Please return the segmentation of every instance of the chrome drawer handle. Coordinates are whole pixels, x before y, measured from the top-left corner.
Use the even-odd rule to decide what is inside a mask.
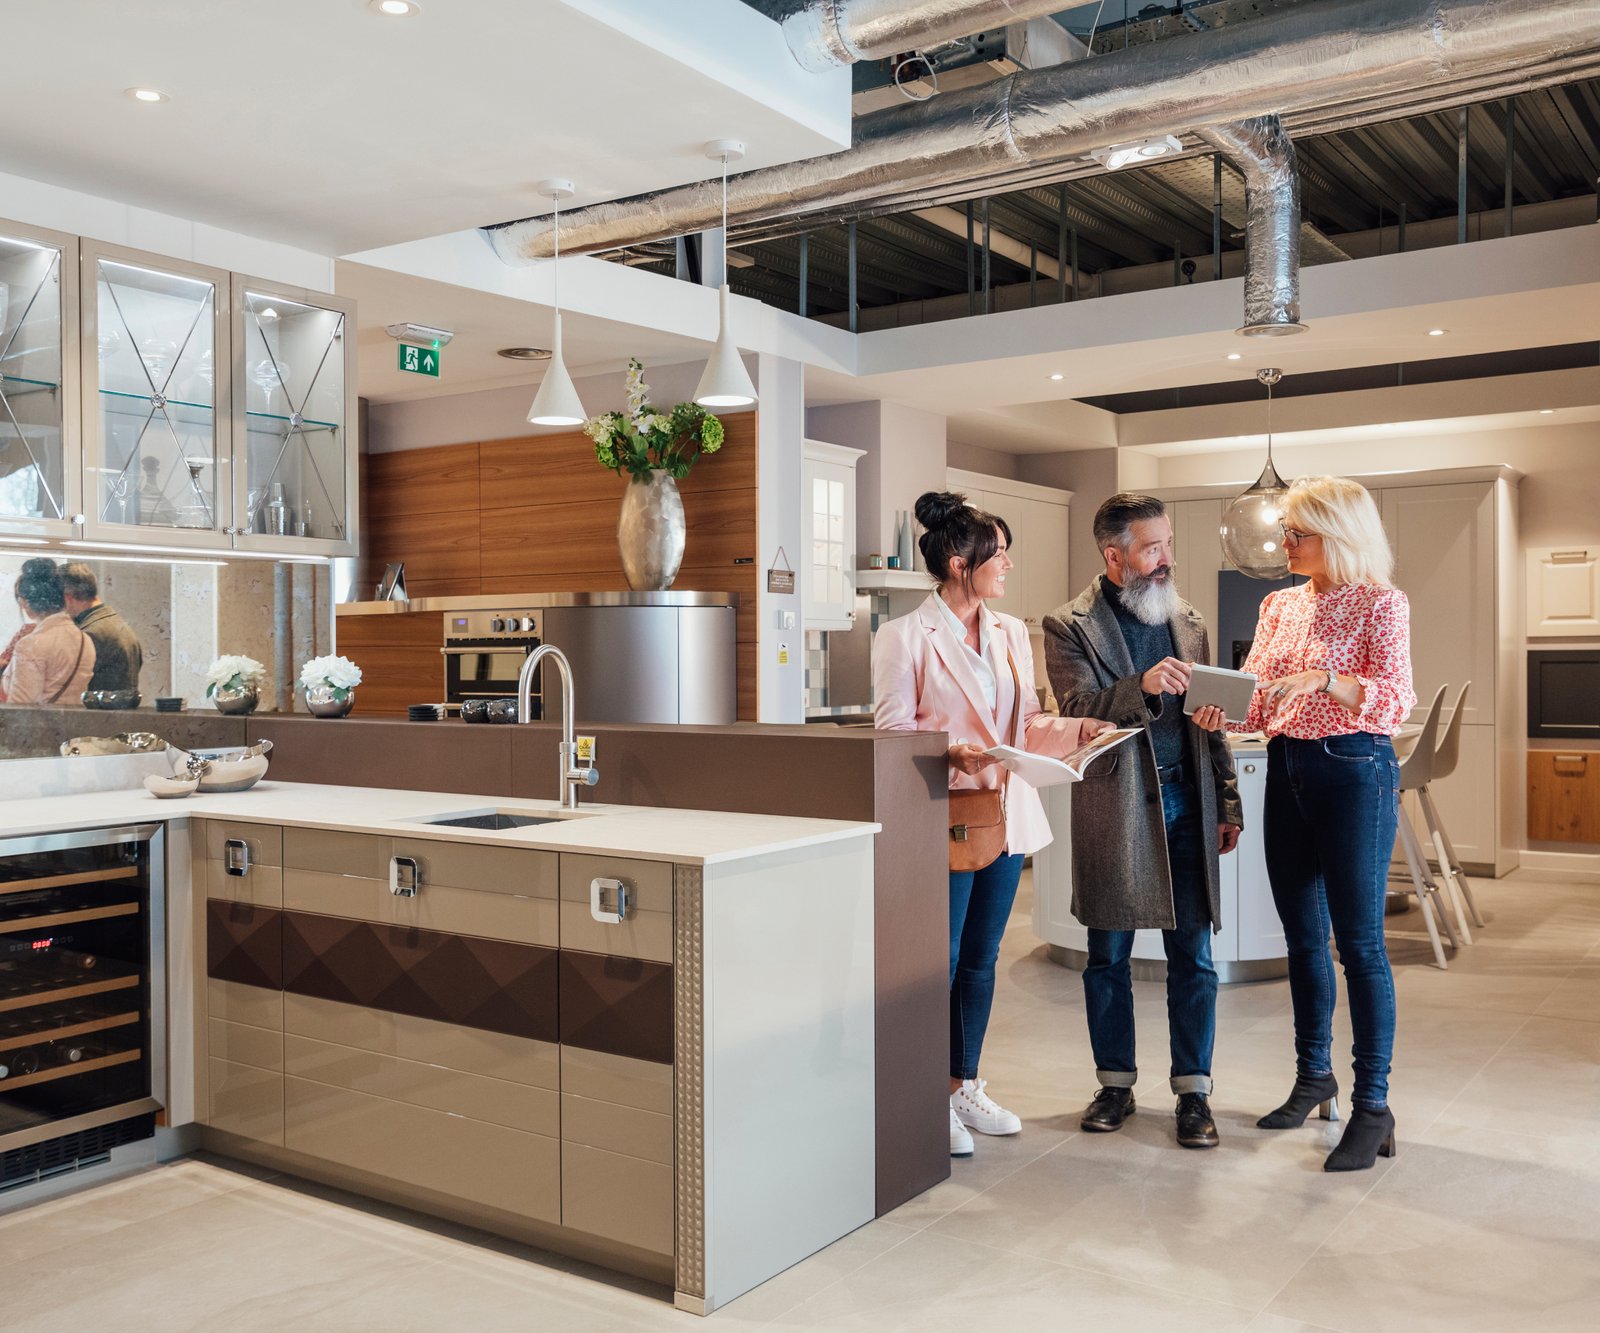
[[[421,873],[418,861],[414,857],[396,856],[391,858],[390,869],[390,890],[394,896],[410,898],[417,896],[421,883]]]
[[[249,846],[243,839],[228,838],[224,845],[224,859],[225,873],[230,876],[243,877],[247,875],[251,866]]]
[[[627,884],[618,878],[592,878],[590,886],[590,908],[593,919],[604,924],[620,924],[626,919],[629,907],[629,893]],[[605,905],[607,893],[614,895],[615,909],[608,909]]]

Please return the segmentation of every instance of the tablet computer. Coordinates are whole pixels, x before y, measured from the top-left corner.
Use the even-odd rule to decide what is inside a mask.
[[[1246,717],[1258,678],[1250,673],[1196,664],[1193,668],[1184,704],[1184,715],[1191,715],[1200,708],[1208,706],[1221,706],[1228,721],[1241,722]]]

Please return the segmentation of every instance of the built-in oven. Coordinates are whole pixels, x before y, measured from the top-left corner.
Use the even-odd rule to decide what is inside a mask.
[[[109,1159],[110,1149],[151,1137],[166,1091],[163,834],[160,825],[141,825],[0,840],[0,1193]]]
[[[445,703],[456,706],[473,699],[516,698],[519,675],[525,659],[539,646],[541,621],[539,612],[504,611],[445,612],[443,654]],[[541,717],[539,681],[534,679],[531,717]]]

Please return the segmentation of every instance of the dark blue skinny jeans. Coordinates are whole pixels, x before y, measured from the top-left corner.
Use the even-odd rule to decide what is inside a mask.
[[[1398,766],[1390,738],[1357,731],[1316,741],[1278,736],[1270,741],[1264,813],[1264,852],[1274,900],[1285,929],[1298,1075],[1313,1077],[1329,1075],[1336,985],[1329,942],[1331,928],[1345,976],[1353,1031],[1354,1105],[1372,1108],[1386,1107],[1396,1019],[1395,991],[1384,938],[1384,910],[1388,867],[1396,836],[1398,812]]]
[[[1199,798],[1190,781],[1162,785],[1161,790],[1175,913],[1175,929],[1163,930],[1170,1051],[1170,1087],[1174,1093],[1198,1092],[1209,1096],[1212,1089],[1211,1064],[1215,1037],[1218,980],[1211,956],[1211,924],[1204,858],[1211,853],[1203,839],[1217,837],[1216,828],[1201,829]],[[1088,930],[1088,961],[1083,974],[1087,1018],[1098,1081],[1105,1087],[1133,1087],[1136,1079],[1134,1003],[1130,963],[1135,931]]]
[[[1022,854],[1002,854],[995,862],[976,872],[950,872],[949,879],[950,947],[950,1074],[953,1079],[975,1079],[995,991],[998,952],[1017,890],[1023,861]]]

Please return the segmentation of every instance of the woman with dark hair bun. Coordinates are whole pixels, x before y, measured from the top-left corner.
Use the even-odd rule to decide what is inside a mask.
[[[61,576],[55,563],[46,557],[25,561],[15,585],[15,596],[25,621],[0,655],[0,702],[24,705],[49,705],[80,706],[81,695],[94,671],[95,646],[66,612]]]
[[[997,613],[986,604],[1004,596],[1012,533],[1003,519],[970,506],[961,494],[929,492],[918,498],[914,513],[925,530],[918,544],[937,588],[916,611],[882,625],[875,638],[872,659],[876,725],[879,729],[945,732],[948,736],[949,787],[952,791],[999,790],[1005,837],[997,858],[981,868],[949,871],[950,967],[950,1139],[952,1156],[969,1157],[974,1150],[969,1128],[993,1135],[1016,1134],[1022,1121],[989,1098],[977,1070],[993,997],[998,949],[1015,896],[1024,857],[1049,844],[1052,835],[1038,793],[1019,777],[1009,775],[986,750],[1001,743],[1060,757],[1112,725],[1095,719],[1044,716],[1038,703],[1028,631],[1020,619]]]

